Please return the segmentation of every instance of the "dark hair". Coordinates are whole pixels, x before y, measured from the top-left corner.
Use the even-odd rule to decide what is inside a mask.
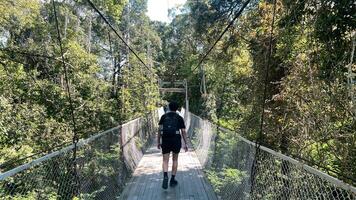
[[[170,102],[168,106],[169,106],[170,111],[177,111],[178,109],[178,104],[175,102]]]

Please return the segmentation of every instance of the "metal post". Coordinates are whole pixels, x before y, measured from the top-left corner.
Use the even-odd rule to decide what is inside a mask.
[[[352,69],[353,65],[353,60],[355,49],[355,33],[354,31],[351,37],[352,37],[352,47],[350,59],[350,62],[347,67],[348,67],[348,81],[349,91],[349,95],[351,102],[351,110],[354,114],[354,118],[356,115],[356,98],[354,93],[356,88],[355,84],[355,80],[354,79],[356,76],[355,72],[354,74]]]
[[[189,109],[189,103],[188,92],[188,88],[187,81],[185,78],[184,82],[185,92],[185,99],[186,103],[185,108],[186,106],[185,110],[186,108],[185,113],[185,119],[188,115]]]

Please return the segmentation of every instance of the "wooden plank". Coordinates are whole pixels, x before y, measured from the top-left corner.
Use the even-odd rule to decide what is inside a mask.
[[[152,174],[156,168],[156,164],[158,160],[156,160],[154,158],[156,157],[151,158],[152,156],[153,155],[149,154],[141,161],[144,163],[144,166],[140,172],[140,176],[143,177],[144,177],[141,183],[140,182],[140,187],[138,191],[137,190],[137,194],[142,200],[143,198],[146,199],[148,195],[149,197],[149,192],[151,192],[149,189],[149,184],[151,183],[150,179],[152,178]],[[152,151],[152,147],[149,151],[150,152]],[[152,159],[154,159],[154,160],[150,160]]]
[[[197,165],[197,170],[195,170],[196,174],[196,176],[200,178],[199,184],[201,185],[203,192],[207,196],[206,199],[216,200],[217,198],[215,193],[212,187],[207,180],[202,169],[201,164]],[[194,162],[199,162],[199,161],[195,153],[196,152],[192,152],[193,156],[191,156],[191,159],[197,160]]]
[[[190,166],[192,169],[192,175],[191,173],[190,177],[195,177],[192,181],[193,185],[200,191],[199,193],[203,195],[195,196],[193,197],[196,199],[209,199],[202,185],[201,181],[202,181],[198,174],[198,170],[200,170],[199,165],[200,167],[200,163],[198,159],[197,158],[193,158],[193,155],[195,155],[193,151],[191,151],[190,154],[189,158],[190,160]]]
[[[191,151],[190,153],[189,160],[190,158],[190,163],[191,167],[195,170],[192,170],[193,174],[189,177],[196,177],[193,181],[192,179],[192,183],[194,183],[195,187],[200,191],[199,193],[203,195],[194,196],[195,199],[210,199],[205,190],[205,189],[202,184],[203,179],[200,177],[200,173],[199,172],[201,169],[199,160],[198,160],[194,151]]]
[[[186,162],[184,158],[185,158],[183,154],[181,154],[180,157],[180,163],[184,163],[180,165],[182,166],[181,172],[182,176],[181,185],[182,190],[181,191],[182,200],[183,199],[185,200],[189,198],[188,189],[189,188],[188,183],[189,183],[188,180],[188,173],[186,173],[187,169],[186,165],[183,165],[186,164]]]
[[[147,199],[149,200],[154,199],[153,195],[154,196],[158,188],[155,187],[157,187],[159,178],[161,174],[159,170],[154,166],[150,166],[151,170],[150,171],[150,176],[148,182],[149,180],[149,185],[147,185],[143,198],[143,199]],[[152,165],[153,161],[152,158],[148,160],[151,162]],[[158,158],[157,160],[154,160],[154,162],[159,162]]]
[[[160,176],[160,173],[155,169],[156,170],[152,170],[151,173],[150,180],[149,178],[150,183],[146,189],[145,194],[144,192],[144,197],[143,199],[151,200],[154,199],[157,192],[155,192],[159,190],[157,189],[158,181],[158,180]],[[155,162],[156,160],[155,161],[151,160],[151,162]]]
[[[145,166],[146,163],[144,159],[141,159],[137,168],[133,174],[133,176],[127,185],[124,189],[123,193],[122,191],[121,199],[128,199],[129,197],[133,199],[135,199],[135,196],[137,196],[137,192],[139,185],[140,182],[142,182],[144,177],[142,176],[141,175],[141,170],[143,170]]]
[[[179,157],[178,160],[178,170],[176,175],[177,179],[178,182],[179,180],[177,187],[176,185],[177,189],[176,188],[177,192],[176,198],[178,199],[182,199],[184,197],[182,196],[183,190],[183,186],[185,186],[181,183],[183,183],[182,181],[183,179],[181,178],[183,174],[181,171],[181,167],[179,165],[181,161],[181,157]]]
[[[185,163],[187,172],[186,173],[187,177],[186,181],[187,185],[187,198],[192,199],[190,198],[194,197],[194,193],[193,188],[197,194],[198,193],[201,192],[196,189],[198,189],[195,185],[191,184],[193,183],[192,178],[192,170],[191,165],[194,163],[191,163],[189,158],[190,154],[190,152],[187,152],[188,156],[185,156]]]
[[[163,178],[162,169],[162,153],[154,147],[153,145],[143,157],[134,173],[134,176],[124,190],[121,199],[126,199],[131,200],[135,199],[156,200],[188,200],[192,199],[197,200],[210,199],[215,200],[217,199],[213,191],[207,191],[205,180],[201,177],[202,173],[200,164],[194,152],[180,153],[179,157],[177,177],[178,185],[175,187],[170,187],[166,190],[162,189],[161,186]],[[171,171],[172,161],[170,157],[169,170],[169,176],[171,176]]]

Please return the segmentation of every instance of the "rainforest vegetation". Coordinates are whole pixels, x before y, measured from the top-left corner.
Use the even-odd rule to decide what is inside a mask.
[[[170,10],[171,23],[151,21],[147,15],[147,0],[93,0],[94,4],[100,9],[125,42],[135,51],[136,55],[120,40],[116,34],[90,6],[86,0],[66,0],[56,1],[59,30],[63,44],[59,43],[52,2],[45,0],[0,0],[0,172],[6,171],[72,142],[74,132],[82,139],[155,110],[174,97],[184,106],[184,96],[177,95],[163,96],[159,94],[158,79],[167,81],[188,80],[190,111],[212,121],[221,126],[233,129],[235,133],[221,133],[220,138],[225,138],[216,148],[232,148],[237,134],[306,163],[348,183],[355,184],[356,176],[356,103],[351,97],[356,90],[348,78],[350,70],[356,73],[356,66],[352,60],[355,36],[355,20],[356,6],[353,0],[251,0],[239,17],[216,44],[207,57],[199,64],[200,59],[212,46],[225,28],[236,15],[245,1],[237,0],[187,0],[183,6]],[[63,69],[62,51],[67,71]],[[261,127],[261,113],[264,121]]]

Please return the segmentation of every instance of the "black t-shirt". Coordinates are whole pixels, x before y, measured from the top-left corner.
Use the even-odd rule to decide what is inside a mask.
[[[159,122],[159,125],[163,125],[163,123],[166,117],[170,115],[177,115],[176,118],[177,116],[178,123],[178,127],[179,129],[183,129],[187,128],[185,126],[184,120],[180,115],[175,112],[168,112],[162,116]],[[177,137],[180,137],[180,134],[178,134]],[[161,135],[164,136],[164,135],[165,134]]]

